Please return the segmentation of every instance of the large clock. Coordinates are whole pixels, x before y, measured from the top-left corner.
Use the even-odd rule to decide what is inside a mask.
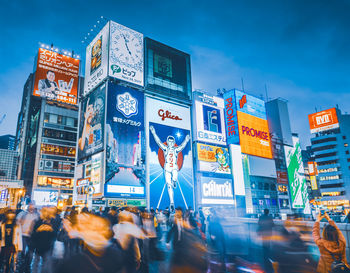
[[[111,26],[110,33],[111,34],[110,41],[110,59],[114,64],[118,64],[120,67],[125,66],[128,68],[133,69],[137,71],[143,72],[143,35],[140,33],[119,24],[111,22]]]

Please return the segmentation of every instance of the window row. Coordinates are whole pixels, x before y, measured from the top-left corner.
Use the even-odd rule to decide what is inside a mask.
[[[44,122],[47,123],[58,124],[73,127],[77,127],[78,123],[78,119],[55,114],[49,113],[45,113],[44,116]]]

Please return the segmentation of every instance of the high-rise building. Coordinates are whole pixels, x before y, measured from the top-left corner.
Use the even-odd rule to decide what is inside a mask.
[[[0,136],[0,149],[16,150],[15,149],[15,136],[7,134],[8,135],[4,135]]]
[[[34,72],[30,74],[24,86],[21,109],[18,117],[16,141],[19,154],[18,178],[24,181],[25,190],[38,205],[56,205],[60,199],[64,203],[71,202],[74,179],[75,153],[77,136],[78,116],[78,99],[79,89],[82,84],[82,80],[79,76],[80,60],[68,52],[60,53],[58,49],[41,44],[36,57]]]
[[[314,134],[311,140],[311,149],[314,156],[314,160],[317,171],[316,175],[321,195],[321,199],[317,200],[317,205],[321,205],[335,210],[339,207],[350,208],[349,199],[350,201],[350,150],[349,146],[350,142],[350,115],[342,113],[340,109],[336,108],[332,108],[308,115],[311,133]]]

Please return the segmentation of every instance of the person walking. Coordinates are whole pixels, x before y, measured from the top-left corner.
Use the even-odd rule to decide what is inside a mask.
[[[269,209],[264,209],[264,214],[259,217],[258,224],[258,228],[257,232],[260,237],[262,241],[262,246],[263,258],[264,266],[267,271],[271,270],[271,264],[269,260],[271,253],[271,240],[272,232],[274,227],[274,223],[273,219],[271,215],[269,215]]]
[[[39,219],[39,215],[36,210],[34,204],[29,204],[27,211],[23,211],[18,214],[17,217],[17,222],[21,227],[22,232],[22,236],[23,250],[21,255],[23,260],[23,268],[25,272],[30,272],[30,266],[32,261],[34,249],[31,239],[31,237],[33,230],[35,222]]]
[[[344,270],[339,272],[350,272],[349,267],[347,263],[346,256],[346,242],[345,238],[342,233],[326,212],[323,216],[320,212],[314,224],[312,234],[315,242],[319,249],[321,256],[317,268],[317,272],[322,273],[337,272],[332,269],[332,265],[335,261],[340,265],[339,267],[343,266]],[[329,222],[324,227],[323,232],[321,238],[320,231],[320,220],[325,219]]]
[[[1,251],[0,256],[1,266],[4,270],[2,271],[6,273],[10,272],[11,264],[11,259],[13,263],[13,269],[15,272],[17,253],[23,249],[22,241],[22,237],[21,226],[16,223],[15,219],[16,215],[13,210],[8,210],[5,215],[5,219],[1,226]]]

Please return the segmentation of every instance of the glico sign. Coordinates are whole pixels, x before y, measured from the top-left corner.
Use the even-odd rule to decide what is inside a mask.
[[[225,115],[226,134],[227,138],[227,144],[239,144],[239,138],[238,123],[236,107],[235,90],[232,90],[225,93],[224,92],[224,97],[225,109],[224,107]]]

